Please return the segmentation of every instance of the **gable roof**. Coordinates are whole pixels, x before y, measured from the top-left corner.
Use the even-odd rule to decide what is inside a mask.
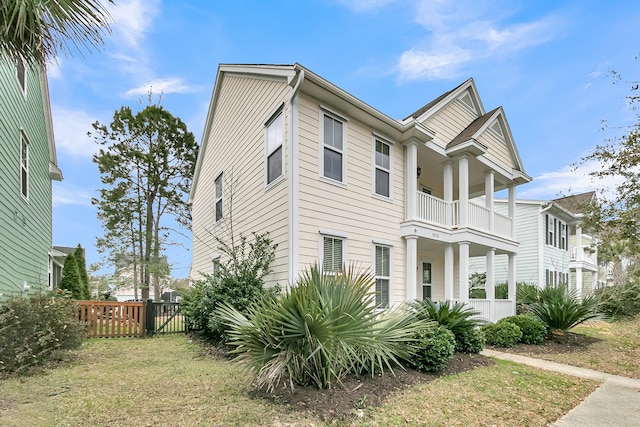
[[[493,117],[495,112],[499,109],[499,107],[481,116],[476,119],[466,128],[452,140],[447,144],[447,148],[455,146],[465,142],[471,139],[475,139],[480,133],[486,123]]]
[[[562,207],[570,212],[574,214],[582,214],[585,208],[595,199],[595,194],[594,190],[589,192],[583,193],[575,195],[568,196],[552,200],[552,202]]]

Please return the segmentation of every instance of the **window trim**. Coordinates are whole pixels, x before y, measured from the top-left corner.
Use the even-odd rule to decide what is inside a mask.
[[[393,201],[393,143],[386,138],[380,136],[375,133],[374,132],[372,140],[372,195],[377,198],[387,201]],[[389,147],[389,167],[387,168],[378,165],[376,160],[377,152],[377,143],[379,142]],[[376,182],[376,175],[378,169],[388,174],[388,195],[377,193]]]
[[[217,254],[219,255],[214,255],[212,258],[212,274],[214,274],[218,271],[219,271],[221,263],[221,255]]]
[[[433,260],[429,259],[424,259],[424,258],[420,260],[420,265],[419,269],[420,273],[420,281],[422,293],[423,293],[422,298],[424,301],[425,297],[424,292],[424,288],[427,287],[430,289],[431,296],[430,299],[432,299],[433,295]],[[430,282],[424,282],[424,265],[427,264],[429,265]]]
[[[265,180],[264,178],[265,185],[265,189],[271,188],[284,179],[285,173],[284,151],[285,135],[286,134],[285,125],[284,106],[282,105],[272,114],[265,124],[264,132],[265,162]],[[269,149],[269,141],[268,134],[269,128],[274,122],[281,118],[282,120],[282,134],[279,146],[270,152]],[[276,177],[271,181],[269,181],[269,159],[279,148],[281,151],[280,157],[281,171],[280,175]]]
[[[223,172],[220,172],[214,181],[214,218],[216,224],[224,219],[224,187]],[[221,205],[220,212],[220,218],[218,218],[218,211],[217,207],[219,201]],[[220,180],[220,195],[217,194],[218,190],[217,185],[218,180]]]
[[[373,261],[374,285],[375,297],[374,302],[376,308],[381,309],[390,307],[392,303],[392,299],[391,297],[392,293],[393,263],[392,264],[393,256],[393,246],[387,244],[383,244],[379,242],[373,241]],[[388,275],[378,275],[377,254],[378,248],[387,249],[388,251]],[[386,305],[383,305],[382,293],[378,294],[378,280],[387,280],[387,298]]]
[[[319,230],[319,252],[320,268],[323,274],[333,275],[337,273],[341,272],[346,263],[347,243],[347,238],[345,233],[339,232],[335,232],[331,230]],[[342,243],[342,258],[341,262],[340,271],[325,271],[324,266],[324,238],[329,238],[341,241]]]
[[[21,58],[16,59],[16,79],[19,85],[22,94],[26,99],[27,94],[28,80],[27,73],[28,75],[28,70],[26,62]],[[23,78],[21,81],[19,74],[19,68],[21,64],[23,71]]]
[[[343,187],[347,187],[347,162],[348,156],[347,151],[347,132],[348,120],[341,115],[321,105],[319,112],[319,176],[322,181],[335,185]],[[324,120],[325,116],[332,118],[334,120],[342,123],[342,147],[341,151],[330,145],[330,151],[338,152],[342,157],[342,179],[341,181],[325,176],[324,171],[324,151],[327,147],[324,142]]]
[[[29,201],[30,189],[30,147],[30,142],[24,130],[20,130],[20,152],[19,159],[20,167],[19,165],[20,179],[20,193],[23,199],[27,202]],[[26,155],[26,160],[23,156],[23,150]]]

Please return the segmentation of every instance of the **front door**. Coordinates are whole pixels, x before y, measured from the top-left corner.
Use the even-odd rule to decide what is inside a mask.
[[[422,273],[421,277],[422,283],[422,290],[423,300],[430,299],[432,298],[432,267],[431,263],[426,261],[422,261]]]

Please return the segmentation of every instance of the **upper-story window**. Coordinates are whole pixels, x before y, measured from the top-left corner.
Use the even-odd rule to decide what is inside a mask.
[[[17,59],[16,64],[16,76],[19,84],[22,90],[23,94],[26,94],[27,86],[27,73],[25,61],[21,59]]]
[[[567,244],[567,225],[564,223],[560,223],[560,249],[568,249]]]
[[[221,174],[215,179],[215,192],[214,196],[215,208],[215,220],[216,222],[220,221],[223,217],[223,173],[219,173]]]
[[[391,153],[390,144],[387,143],[379,139],[375,139],[375,174],[374,178],[375,184],[375,194],[386,197],[390,197],[391,158]]]
[[[322,176],[331,180],[343,183],[345,182],[345,128],[345,124],[343,120],[335,116],[323,111],[322,116],[321,133],[322,137],[322,152],[321,156],[322,166]]]
[[[554,219],[548,215],[545,215],[546,221],[546,244],[549,245],[553,245],[554,243]]]
[[[21,161],[20,166],[21,188],[21,193],[24,198],[28,200],[29,192],[29,143],[25,134],[21,131]]]
[[[267,185],[273,182],[277,179],[283,176],[283,152],[284,130],[284,120],[282,110],[267,124],[266,133],[266,149],[267,181]]]

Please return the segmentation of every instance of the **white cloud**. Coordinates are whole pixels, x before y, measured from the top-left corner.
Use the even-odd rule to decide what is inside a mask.
[[[52,105],[52,111],[56,149],[78,157],[91,157],[99,151],[99,147],[91,137],[87,136],[87,132],[93,130],[91,125],[99,118],[81,110],[74,110],[54,105]]]
[[[153,94],[183,93],[196,92],[198,88],[190,85],[185,82],[183,78],[164,78],[162,79],[156,79],[143,84],[126,92],[127,97],[147,95],[151,90]]]
[[[90,192],[84,189],[78,187],[72,184],[68,184],[63,182],[53,187],[52,202],[54,207],[58,207],[64,205],[76,205],[90,207],[92,206],[91,202],[92,196]]]
[[[111,26],[114,36],[128,48],[138,49],[142,40],[151,28],[153,20],[160,12],[160,0],[121,0],[114,4],[107,3],[107,8],[113,20]]]
[[[421,44],[402,53],[396,67],[400,80],[451,78],[457,76],[465,65],[472,62],[493,58],[547,42],[555,35],[555,30],[559,25],[555,17],[549,16],[536,21],[503,25],[498,22],[501,11],[487,4],[469,0],[422,0],[419,5],[416,20],[427,32],[428,36]]]
[[[588,174],[602,169],[602,165],[594,161],[590,161],[576,167],[572,166],[564,166],[559,171],[546,172],[534,178],[532,182],[522,187],[518,192],[518,198],[527,199],[540,199],[545,200],[552,199],[573,194],[578,194],[591,191],[596,191],[610,197],[617,186],[622,183],[622,177],[611,177],[600,180],[596,180]]]

